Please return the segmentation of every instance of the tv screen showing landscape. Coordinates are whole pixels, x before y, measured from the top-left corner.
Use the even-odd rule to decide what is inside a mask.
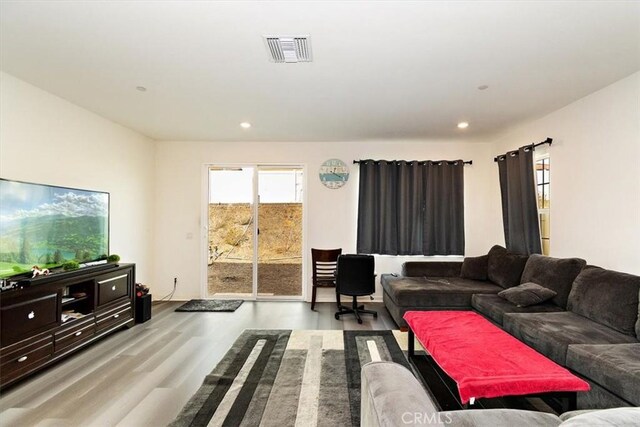
[[[80,263],[98,260],[108,254],[109,244],[109,193],[13,181],[0,179],[0,278],[5,278],[30,271],[35,264],[42,269],[51,269],[73,260]]]

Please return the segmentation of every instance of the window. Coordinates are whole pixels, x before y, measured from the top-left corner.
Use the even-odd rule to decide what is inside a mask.
[[[538,205],[540,228],[542,243],[542,252],[545,256],[550,254],[550,160],[548,155],[545,155],[535,160],[535,167]]]
[[[463,255],[465,242],[464,237],[464,165],[463,161],[410,161],[364,160],[359,162],[359,187],[357,249],[357,253],[395,255]]]

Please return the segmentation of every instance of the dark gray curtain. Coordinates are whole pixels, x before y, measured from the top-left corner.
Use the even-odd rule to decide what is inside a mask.
[[[358,212],[366,212],[365,218],[359,214],[358,221],[358,238],[357,249],[358,253],[398,253],[397,224],[397,209],[395,185],[397,181],[398,169],[395,163],[385,162],[375,163],[371,161],[360,163],[360,195],[364,188],[376,191],[367,191],[367,198],[359,197]],[[376,248],[381,252],[366,250],[370,248]]]
[[[510,252],[525,254],[541,254],[541,244],[533,163],[533,146],[526,146],[498,158],[499,175],[501,191],[503,219],[506,247]]]
[[[431,255],[464,255],[465,244],[464,231],[464,177],[463,172],[464,164],[462,160],[451,163],[447,162],[434,163],[429,161],[426,166],[426,200],[424,242],[424,253]]]
[[[437,255],[464,254],[463,162],[438,162],[376,161],[369,160],[360,162],[357,249],[358,253],[371,253],[395,255]]]
[[[397,163],[398,177],[395,184],[396,200],[396,221],[397,251],[388,253],[402,255],[419,254],[423,253],[424,213],[424,194],[425,190],[424,181],[424,166],[419,164],[419,162],[409,162],[403,161]]]

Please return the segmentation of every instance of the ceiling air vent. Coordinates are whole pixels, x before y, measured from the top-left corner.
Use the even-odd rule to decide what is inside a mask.
[[[310,42],[309,36],[264,36],[271,62],[283,63],[312,62]]]

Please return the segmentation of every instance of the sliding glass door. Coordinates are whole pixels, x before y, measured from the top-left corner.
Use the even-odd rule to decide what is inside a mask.
[[[207,296],[225,295],[249,298],[253,296],[254,256],[254,180],[255,167],[224,168],[220,167],[210,167],[208,173],[209,182],[208,201],[207,284]]]
[[[259,297],[302,297],[302,212],[302,180],[303,172],[301,168],[281,167],[261,167],[258,171],[258,187],[259,191],[258,208],[258,230],[257,239],[258,243],[257,290]]]
[[[301,299],[303,270],[302,259],[303,225],[303,168],[294,166],[244,166],[212,166],[208,167],[207,232],[207,266],[206,297],[230,297],[248,299]]]

